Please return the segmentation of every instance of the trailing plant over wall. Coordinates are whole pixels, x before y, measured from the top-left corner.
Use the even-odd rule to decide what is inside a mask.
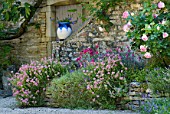
[[[87,3],[83,3],[84,8],[85,8],[89,11],[90,15],[92,15],[96,17],[96,19],[102,22],[102,27],[103,27],[107,30],[105,31],[110,31],[108,30],[112,27],[113,23],[109,20],[111,20],[110,18],[115,7],[121,5],[119,4],[123,4],[125,5],[129,2],[133,1],[134,3],[134,0],[90,0],[88,4]]]

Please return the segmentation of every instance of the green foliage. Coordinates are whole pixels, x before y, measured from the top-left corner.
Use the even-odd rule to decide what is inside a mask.
[[[22,65],[17,73],[10,78],[10,81],[13,87],[13,95],[16,96],[16,100],[18,101],[19,106],[25,107],[32,106],[43,106],[45,102],[44,101],[45,96],[45,92],[47,85],[51,79],[58,77],[59,77],[65,73],[66,73],[66,69],[58,62],[51,59],[45,59],[47,58],[43,59],[40,62],[36,61],[32,61],[30,64]]]
[[[149,71],[147,77],[148,82],[149,80],[149,85],[150,87],[153,91],[155,93],[159,92],[160,93],[170,93],[170,69],[156,68],[154,69]]]
[[[4,45],[0,44],[0,70],[4,69],[4,71],[7,67],[7,66],[11,65],[13,61],[10,59],[12,59],[11,56],[11,52],[10,54],[12,47],[8,45]]]
[[[4,37],[5,39],[5,37],[9,37],[10,36],[9,33],[13,33],[13,34],[18,32],[18,29],[16,29],[10,26],[13,24],[16,24],[17,22],[22,21],[28,18],[32,9],[33,11],[34,9],[31,5],[27,3],[23,4],[21,4],[21,2],[17,0],[3,0],[1,1],[0,2],[1,2],[0,11],[0,23],[1,21],[0,26],[0,35]]]
[[[22,6],[20,1],[10,0],[11,1],[7,0],[4,0],[2,3],[2,8],[0,8],[1,17],[0,18],[2,21],[10,21],[15,23],[19,21],[22,17],[27,18],[28,18],[29,14],[30,16],[31,8],[32,8],[30,4],[26,3],[25,2],[24,6]]]
[[[51,103],[54,105],[52,105],[53,107],[68,108],[88,108],[92,107],[90,103],[91,95],[86,89],[86,86],[84,78],[86,78],[81,70],[77,70],[77,71],[70,73],[68,73],[59,78],[57,78],[53,79],[50,85],[51,86],[47,88],[47,93],[52,95],[51,97],[54,103]]]
[[[146,58],[150,58],[153,56],[157,57],[158,58],[163,61],[164,58],[167,57],[169,58],[170,56],[170,38],[168,34],[170,34],[170,14],[168,9],[166,9],[167,6],[165,4],[165,8],[160,8],[159,9],[157,4],[152,4],[149,2],[145,2],[143,5],[144,9],[140,11],[135,14],[132,12],[128,12],[128,17],[126,17],[126,21],[128,22],[123,28],[125,29],[123,30],[127,32],[127,37],[132,40],[131,46],[133,47],[131,48],[137,50],[135,51],[140,51],[144,56]],[[144,49],[145,47],[145,50],[142,50],[142,48]],[[165,33],[166,35],[166,36],[164,35]]]
[[[143,114],[169,114],[170,112],[170,99],[168,98],[163,98],[165,99],[162,98],[160,99],[154,99],[146,101],[140,108],[140,113]]]
[[[142,69],[135,69],[137,70],[132,69],[128,69],[126,72],[127,78],[126,78],[128,83],[135,81],[143,83],[144,82],[146,82],[146,77],[148,74],[148,70],[144,69],[140,70]]]

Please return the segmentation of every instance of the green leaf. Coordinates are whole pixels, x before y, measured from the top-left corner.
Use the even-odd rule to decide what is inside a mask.
[[[70,12],[76,12],[78,10],[76,9],[70,9],[66,11]]]
[[[30,8],[30,4],[26,3],[24,4],[25,8],[25,15],[27,19],[28,17],[29,16],[31,11]]]
[[[9,12],[6,12],[5,14],[5,18],[8,22],[9,20]]]

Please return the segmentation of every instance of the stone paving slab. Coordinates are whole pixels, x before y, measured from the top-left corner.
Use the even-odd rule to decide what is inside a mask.
[[[140,114],[138,113],[132,112],[128,110],[123,111],[115,110],[117,111],[103,110],[77,110],[63,109],[53,108],[43,107],[33,108],[29,108],[21,109],[17,107],[16,102],[14,97],[1,98],[0,96],[0,114]]]

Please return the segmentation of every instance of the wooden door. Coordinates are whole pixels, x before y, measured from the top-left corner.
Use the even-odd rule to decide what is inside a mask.
[[[81,4],[75,4],[77,5],[73,5],[61,6],[56,6],[56,18],[58,18],[60,20],[67,18],[70,14],[70,17],[72,14],[72,21],[73,21],[77,20],[78,17],[78,21],[76,22],[78,23],[70,25],[72,26],[73,32],[77,30],[82,23],[82,21],[80,17],[82,14],[82,8]],[[69,12],[67,11],[72,9],[76,9],[78,11],[74,12]]]

